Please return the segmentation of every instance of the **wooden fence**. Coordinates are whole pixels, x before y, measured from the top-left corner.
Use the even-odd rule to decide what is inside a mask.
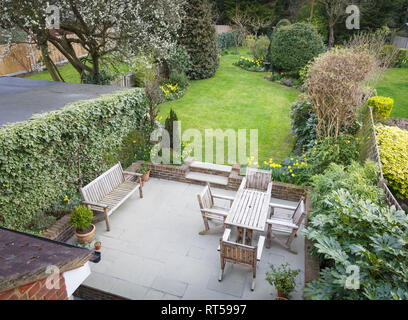
[[[232,30],[232,27],[228,25],[215,25],[216,31],[217,35],[218,34],[230,31]]]
[[[393,45],[397,48],[403,48],[408,49],[408,37],[395,36],[393,41]]]
[[[381,160],[376,134],[372,107],[368,107],[366,112],[364,113],[363,118],[362,133],[361,137],[363,142],[361,147],[360,154],[362,160],[368,159],[377,163],[379,167],[379,179],[378,186],[383,189],[385,196],[387,201],[390,206],[394,205],[398,210],[402,210],[401,206],[388,187],[387,182],[383,175]]]
[[[30,72],[41,69],[44,67],[40,60],[41,56],[40,50],[36,48],[36,46],[23,43],[13,45],[5,58],[0,61],[0,76],[9,75],[16,75]],[[52,60],[55,64],[59,64],[67,62],[66,58],[51,44],[49,44],[49,53]],[[87,54],[87,52],[81,45],[74,43],[73,45],[74,49],[78,56],[82,56]],[[0,45],[0,53],[4,52],[6,45]]]

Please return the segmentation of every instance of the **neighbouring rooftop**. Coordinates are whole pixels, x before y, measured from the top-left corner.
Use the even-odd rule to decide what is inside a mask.
[[[92,272],[83,285],[130,299],[266,299],[270,300],[277,292],[265,279],[270,264],[279,265],[288,262],[293,269],[302,269],[297,279],[297,286],[292,299],[302,299],[302,290],[305,280],[305,241],[300,231],[292,244],[292,248],[297,250],[298,254],[293,254],[273,242],[270,249],[264,248],[261,260],[258,265],[255,291],[249,290],[252,276],[251,269],[227,263],[223,281],[219,283],[220,257],[217,248],[223,233],[222,227],[206,235],[198,235],[204,228],[196,196],[204,186],[151,178],[143,188],[144,198],[140,199],[137,193],[129,199],[116,211],[110,217],[111,231],[107,233],[104,220],[96,224],[96,239],[102,242],[102,258],[100,262],[91,266]],[[213,190],[219,194],[233,196],[236,192],[218,189]],[[296,205],[294,202],[272,199],[272,201],[288,205]],[[287,211],[277,210],[275,216],[288,214]],[[256,244],[259,234],[256,234],[254,239]],[[220,204],[228,206],[227,202]],[[71,242],[76,241],[72,237]]]
[[[30,119],[33,114],[43,113],[59,109],[72,102],[96,98],[102,94],[109,93],[123,88],[113,86],[57,82],[33,79],[0,76],[0,127],[8,123],[23,121]]]
[[[54,265],[58,267],[61,272],[77,268],[85,264],[93,256],[93,252],[89,250],[35,236],[11,230],[0,228],[0,291],[16,287],[46,277],[46,268],[50,265]]]

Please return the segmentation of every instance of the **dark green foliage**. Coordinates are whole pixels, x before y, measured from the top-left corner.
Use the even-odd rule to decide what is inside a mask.
[[[354,136],[346,134],[342,134],[337,137],[330,137],[318,142],[316,141],[314,147],[309,149],[304,155],[308,164],[306,168],[299,174],[302,178],[304,184],[309,184],[312,176],[322,173],[331,163],[334,163],[346,166],[351,164],[352,161],[357,161],[359,158],[359,141]]]
[[[211,10],[208,0],[191,0],[186,2],[185,9],[186,13],[179,39],[181,45],[183,45],[186,49],[191,58],[192,66],[187,74],[191,80],[196,80],[210,78],[214,76],[219,66],[219,59],[218,54],[215,28],[212,23]]]
[[[297,139],[295,149],[300,153],[305,151],[313,147],[314,143],[318,139],[317,134],[316,128],[318,121],[317,117],[313,109],[313,104],[309,101],[300,101],[292,104],[291,108],[292,130],[295,135]]]
[[[189,80],[186,74],[185,73],[173,72],[170,75],[169,79],[171,83],[177,84],[182,88],[184,89],[185,88],[189,85]]]
[[[285,71],[298,71],[307,65],[309,61],[324,51],[325,49],[322,38],[311,24],[301,23],[295,23],[295,24],[279,28],[273,34],[270,49],[270,57],[274,68]]]
[[[230,31],[221,33],[216,35],[217,41],[217,46],[219,50],[226,49],[228,49],[235,46],[236,44],[236,39],[242,38],[238,36],[239,32],[239,30],[232,30]],[[238,43],[239,46],[243,43]]]
[[[174,126],[174,122],[178,121],[178,118],[176,114],[173,109],[171,109],[168,117],[166,117],[165,122],[165,128],[168,133],[169,133],[170,137],[170,146],[172,149],[175,141],[176,145],[180,139],[180,137],[176,136],[178,135],[174,136],[174,132],[173,130]]]
[[[92,73],[86,72],[85,73],[81,75],[81,82],[87,84],[107,85],[109,85],[112,80],[114,80],[114,78],[105,70],[100,70],[100,72],[96,75]]]
[[[313,178],[312,211],[309,215],[308,227],[305,231],[306,237],[313,242],[312,252],[320,258],[321,266],[320,278],[307,284],[305,290],[305,296],[310,299],[323,300],[408,300],[408,277],[406,272],[407,268],[408,249],[406,245],[408,230],[408,219],[404,211],[396,211],[394,207],[389,207],[384,203],[382,190],[376,186],[377,181],[378,167],[374,162],[368,162],[363,166],[355,162],[347,167],[332,164],[324,174]],[[347,288],[347,279],[354,274],[357,278],[359,286],[355,288]],[[359,274],[356,273],[346,269],[350,266],[357,266]]]
[[[169,72],[169,74],[176,73],[183,73],[187,74],[191,69],[192,64],[190,55],[188,53],[186,49],[182,46],[175,46],[170,52],[169,56],[166,60],[166,64]]]
[[[291,25],[291,22],[287,19],[283,19],[281,20],[276,24],[276,28],[281,28],[279,27],[287,26]]]

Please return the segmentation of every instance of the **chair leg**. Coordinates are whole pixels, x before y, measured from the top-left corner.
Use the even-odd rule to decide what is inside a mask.
[[[225,263],[221,257],[221,269],[220,269],[218,281],[221,282],[223,278],[223,275],[225,267]]]
[[[256,273],[256,267],[257,266],[253,267],[253,275],[251,287],[251,291],[254,291],[255,287]]]
[[[109,218],[107,211],[106,207],[105,209],[104,207],[104,214],[106,225],[107,232],[108,231],[110,231]]]
[[[268,224],[267,236],[266,243],[266,248],[268,248],[269,250],[271,243],[271,239],[272,229],[272,225]]]
[[[204,215],[206,214],[202,214],[205,230],[204,230],[198,233],[201,235],[204,235],[210,231],[208,220],[208,218]]]

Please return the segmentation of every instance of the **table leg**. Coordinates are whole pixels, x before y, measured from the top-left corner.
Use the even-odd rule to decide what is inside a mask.
[[[252,239],[253,231],[249,229],[246,229],[245,232],[245,244],[249,246],[253,245],[252,244]]]
[[[239,243],[243,243],[244,229],[240,227],[237,227],[236,242]]]

